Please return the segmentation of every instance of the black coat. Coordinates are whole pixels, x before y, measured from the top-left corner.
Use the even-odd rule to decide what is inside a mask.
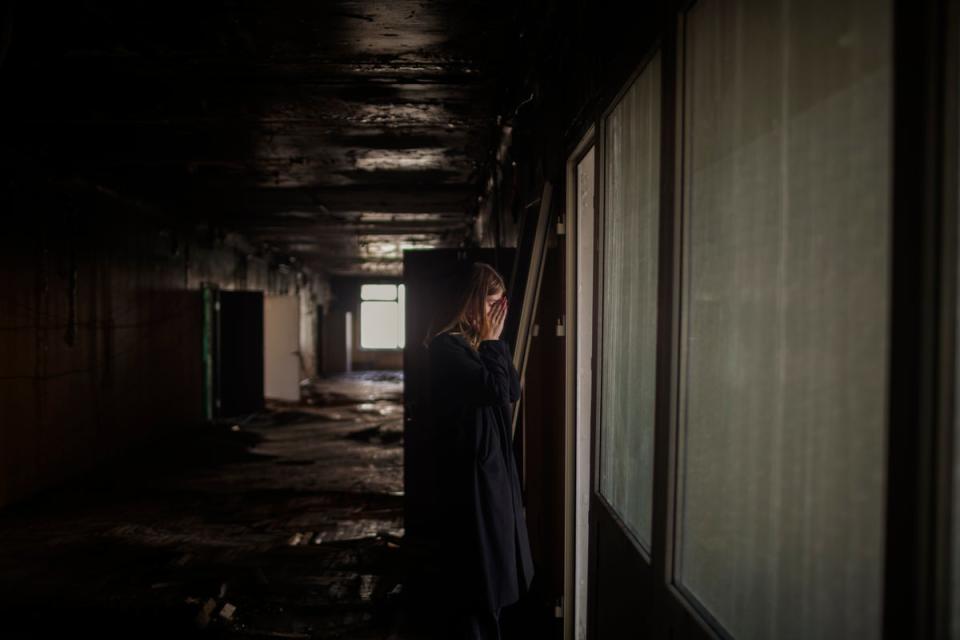
[[[429,343],[429,355],[433,428],[437,443],[441,503],[445,511],[440,519],[450,523],[450,532],[444,532],[444,556],[451,580],[473,606],[493,609],[515,603],[529,588],[534,572],[523,508],[520,484],[512,444],[510,403],[518,400],[520,393],[519,375],[512,363],[508,345],[502,340],[485,340],[475,352],[463,336],[442,332]]]

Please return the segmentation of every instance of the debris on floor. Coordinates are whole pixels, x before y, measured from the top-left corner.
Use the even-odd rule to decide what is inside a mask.
[[[21,638],[14,631],[43,628],[52,636],[96,631],[97,637],[180,638],[344,638],[370,640],[391,636],[401,578],[400,548],[403,536],[402,375],[390,371],[318,379],[303,388],[310,404],[270,404],[264,412],[218,424],[172,429],[169,436],[81,479],[0,513],[0,615],[0,637]],[[51,621],[46,602],[70,602],[67,614]]]

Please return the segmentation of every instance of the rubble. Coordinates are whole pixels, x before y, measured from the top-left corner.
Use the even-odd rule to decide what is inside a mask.
[[[386,423],[382,417],[402,414],[396,377],[387,382],[351,376],[317,383],[327,390],[341,389],[336,413],[324,406],[270,409],[244,420],[240,429],[236,420],[210,430],[198,441],[186,430],[153,452],[157,464],[127,462],[123,485],[99,479],[72,485],[54,499],[36,503],[29,511],[0,514],[0,573],[17,578],[0,585],[3,611],[29,625],[45,619],[45,609],[30,603],[66,596],[97,619],[105,637],[113,637],[96,612],[107,606],[116,611],[116,637],[136,636],[147,630],[172,638],[214,633],[219,637],[310,638],[387,638],[398,605],[403,529],[402,445],[399,438],[382,437],[387,423],[400,434],[400,419]],[[379,439],[350,437],[357,429],[356,416],[375,419]],[[167,464],[180,450],[191,463],[185,466]],[[378,410],[355,412],[352,407],[372,403]],[[119,477],[116,469],[104,468],[102,478]]]

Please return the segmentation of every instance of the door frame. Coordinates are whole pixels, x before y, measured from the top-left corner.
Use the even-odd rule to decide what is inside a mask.
[[[563,632],[565,640],[585,640],[577,635],[577,629],[584,626],[578,616],[583,615],[589,619],[586,603],[587,593],[577,587],[577,560],[584,562],[583,571],[587,572],[589,568],[586,562],[588,545],[591,462],[589,453],[590,431],[589,413],[585,424],[578,424],[579,392],[578,378],[580,325],[578,321],[579,299],[577,292],[580,277],[578,255],[581,223],[577,169],[585,157],[593,150],[594,156],[594,201],[591,224],[596,238],[597,166],[596,127],[591,125],[568,157],[565,168],[566,195],[564,223],[565,245],[564,269],[565,273],[565,351],[568,355],[565,362],[564,529],[564,563]],[[580,510],[585,498],[587,509],[585,527],[579,526]],[[586,436],[586,452],[578,444]],[[586,285],[593,291],[594,281],[592,276]],[[589,385],[592,389],[592,343],[591,339],[591,381]],[[584,462],[587,466],[585,474],[582,469]]]

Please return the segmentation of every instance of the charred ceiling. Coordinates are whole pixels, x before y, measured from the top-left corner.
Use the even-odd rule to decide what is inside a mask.
[[[174,211],[181,221],[212,224],[240,231],[253,241],[294,253],[307,264],[334,274],[398,273],[402,249],[420,246],[458,246],[468,237],[490,158],[498,143],[497,117],[504,107],[509,58],[517,34],[507,4],[458,0],[421,2],[408,0],[167,3],[93,0],[66,5],[16,4],[0,74],[2,93],[2,165],[16,175],[45,175],[87,183]]]

